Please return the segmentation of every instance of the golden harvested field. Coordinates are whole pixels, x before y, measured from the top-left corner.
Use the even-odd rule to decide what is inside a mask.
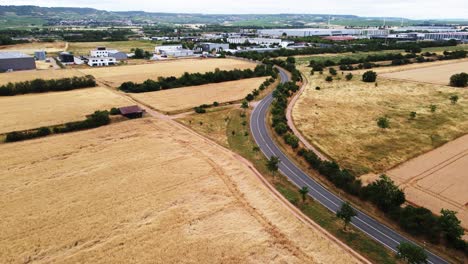
[[[463,228],[468,228],[468,180],[467,176],[468,166],[468,134],[443,146],[409,161],[394,169],[390,170],[387,174],[405,191],[406,197],[409,201],[415,204],[426,207],[436,213],[439,213],[443,209],[449,209],[458,212],[458,217],[462,222]]]
[[[66,42],[58,41],[56,42],[42,42],[28,43],[12,45],[0,46],[0,52],[3,51],[16,51],[24,53],[31,55],[34,55],[34,52],[37,51],[42,50],[47,52],[48,53],[57,53],[66,50],[68,46]]]
[[[9,82],[18,82],[31,80],[39,78],[42,79],[54,79],[67,78],[77,76],[83,76],[82,72],[72,69],[60,69],[58,70],[51,69],[47,70],[39,70],[21,71],[4,73],[0,73],[0,86]]]
[[[156,45],[156,43],[150,41],[134,40],[129,41],[124,41],[102,42],[70,42],[69,44],[68,51],[72,52],[78,55],[89,55],[90,50],[92,50],[99,46],[103,46],[109,49],[116,49],[126,53],[130,53],[132,48],[139,48],[143,49],[147,51],[153,52]]]
[[[213,71],[217,68],[221,70],[246,69],[250,68],[253,69],[257,64],[234,59],[182,59],[180,60],[174,60],[157,62],[149,64],[121,66],[98,68],[91,68],[79,70],[83,73],[92,75],[101,81],[111,86],[116,87],[120,86],[124,82],[130,81],[137,82],[142,82],[148,79],[157,80],[158,77],[167,77],[171,76],[180,77],[184,72],[195,73],[197,72],[202,73]]]
[[[160,111],[169,113],[183,110],[187,110],[203,104],[211,104],[214,102],[222,103],[236,101],[243,99],[249,93],[253,90],[258,88],[265,80],[265,77],[260,77],[234,81],[179,88],[146,93],[130,94],[133,98]]]
[[[346,168],[352,169],[356,174],[381,173],[405,161],[431,150],[468,132],[468,90],[437,85],[391,80],[379,78],[377,88],[374,83],[368,84],[361,81],[361,76],[355,76],[352,81],[338,80],[328,83],[324,81],[325,75],[316,74],[310,77],[309,68],[300,68],[309,81],[308,87],[298,101],[293,110],[293,118],[297,128],[301,131],[305,138]],[[384,130],[377,127],[377,118],[388,116],[391,128]],[[457,104],[451,104],[449,98],[456,94],[461,98]],[[410,120],[409,116],[412,111],[417,113],[416,120]],[[437,109],[435,113],[430,112],[430,104],[436,105]],[[315,90],[316,86],[322,87],[320,91]]]
[[[299,220],[265,188],[252,171],[230,152],[208,142],[171,121],[140,119],[91,130],[0,146],[0,159],[5,161],[0,169],[0,235],[0,262],[89,263],[179,263],[183,262],[208,263],[359,263],[354,258],[320,233]]]
[[[468,60],[465,61],[454,63],[429,67],[425,67],[402,71],[390,73],[383,74],[380,76],[387,78],[405,80],[421,82],[438,84],[443,85],[449,85],[450,79],[451,76],[457,73],[468,72]]]
[[[36,128],[40,127],[60,124],[84,119],[86,115],[90,114],[97,110],[108,110],[113,107],[123,106],[133,104],[126,99],[112,92],[105,88],[91,88],[62,92],[57,92],[38,94],[19,95],[8,97],[0,97],[0,133]]]

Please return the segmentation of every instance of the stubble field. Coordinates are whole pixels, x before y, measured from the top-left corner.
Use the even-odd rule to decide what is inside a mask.
[[[76,76],[83,76],[84,74],[75,69],[56,69],[58,70],[50,69],[45,70],[36,70],[20,71],[5,73],[0,73],[0,85],[6,84],[9,82],[15,83],[16,82],[28,81],[36,79],[42,79],[47,80],[51,79],[70,78]]]
[[[468,228],[468,178],[466,177],[468,169],[468,134],[434,150],[409,161],[387,172],[387,175],[391,177],[404,191],[408,200],[420,206],[424,206],[438,214],[442,209],[449,209],[458,212],[457,216],[462,222],[463,228]]]
[[[249,93],[254,89],[259,87],[261,83],[265,81],[265,77],[261,77],[257,78],[251,78],[237,81],[233,81],[196,86],[178,88],[154,92],[131,94],[131,97],[159,111],[170,113],[189,109],[204,104],[211,104],[214,102],[222,103],[236,101],[243,99]]]
[[[57,92],[38,94],[19,95],[8,97],[0,97],[0,133],[36,128],[40,127],[60,124],[68,122],[83,120],[85,116],[92,113],[97,110],[108,110],[113,107],[118,107],[132,104],[130,101],[112,92],[105,88],[99,87],[62,92]]]
[[[450,77],[454,74],[464,72],[468,72],[468,60],[465,60],[454,63],[447,64],[428,67],[424,67],[406,70],[389,73],[382,74],[381,76],[387,78],[419,82],[439,84],[442,85],[448,85],[450,81]]]
[[[316,74],[312,76],[308,73],[311,69],[303,67],[302,71],[309,80],[308,87],[298,101],[293,110],[293,116],[296,126],[308,140],[343,166],[353,171],[359,175],[369,173],[381,173],[401,163],[435,148],[467,133],[468,129],[468,90],[437,85],[382,79],[378,79],[378,87],[364,83],[360,80],[360,76],[355,76],[353,81],[338,80],[328,83],[324,81],[325,75]],[[387,116],[390,122],[390,128],[383,130],[377,126],[377,118]],[[449,98],[456,94],[461,98],[457,104],[451,104]],[[430,104],[437,105],[437,110],[433,114],[430,110]],[[414,120],[410,120],[410,114],[413,110],[417,115]],[[320,91],[314,90],[317,86],[321,87]]]
[[[305,225],[271,195],[247,166],[240,163],[234,154],[209,143],[192,133],[169,121],[144,119],[119,123],[96,129],[25,142],[0,146],[0,159],[5,161],[0,169],[0,261],[5,262],[46,262],[73,263],[80,262],[105,263],[114,262],[163,263],[197,262],[241,263],[252,262],[279,263],[358,263],[355,259],[317,231]]]
[[[195,73],[197,72],[202,73],[213,71],[217,68],[221,70],[246,69],[253,69],[257,64],[249,62],[233,59],[182,59],[178,60],[162,61],[149,64],[139,65],[118,66],[109,68],[90,68],[79,70],[86,75],[92,75],[109,86],[118,87],[124,82],[130,81],[137,82],[142,82],[148,79],[157,80],[158,77],[167,77],[171,76],[180,77],[184,72]]]
[[[44,42],[26,43],[22,44],[8,45],[0,46],[0,52],[5,51],[16,51],[28,54],[29,55],[34,55],[35,50],[36,51],[41,51],[39,50],[45,51],[48,53],[56,53],[67,50],[68,44],[68,43],[61,41],[58,41],[54,42]]]

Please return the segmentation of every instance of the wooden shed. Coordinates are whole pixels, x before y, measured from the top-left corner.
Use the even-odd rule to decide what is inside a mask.
[[[121,115],[131,119],[140,118],[143,116],[144,110],[139,107],[140,106],[134,105],[132,106],[128,106],[119,108]]]

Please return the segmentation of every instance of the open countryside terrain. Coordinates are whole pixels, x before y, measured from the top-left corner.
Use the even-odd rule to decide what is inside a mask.
[[[108,68],[90,68],[79,70],[86,75],[93,75],[97,79],[111,86],[116,87],[120,86],[123,82],[131,81],[136,82],[142,82],[148,79],[157,80],[158,77],[167,77],[171,76],[178,77],[186,72],[193,73],[197,72],[202,73],[213,71],[217,68],[221,70],[226,70],[255,68],[256,64],[251,62],[233,59],[183,59],[179,60],[162,61],[149,64],[139,65],[119,66]]]
[[[390,73],[383,74],[380,76],[387,78],[403,80],[422,82],[438,84],[443,85],[448,85],[450,81],[450,77],[455,74],[463,72],[468,72],[468,60],[464,60],[459,62],[447,64],[428,67],[424,67]]]
[[[283,263],[357,263],[356,259],[326,238],[323,234],[300,221],[264,187],[253,172],[232,153],[208,142],[189,131],[169,121],[144,119],[119,123],[97,129],[0,146],[0,158],[5,161],[0,170],[0,234],[0,259],[4,262],[115,262],[132,257],[131,262],[210,262],[215,259],[224,263],[256,262]]]
[[[468,134],[434,150],[409,161],[391,170],[387,173],[405,192],[407,199],[413,203],[426,207],[434,212],[439,213],[441,209],[449,209],[458,212],[458,217],[462,222],[463,228],[468,228],[468,180],[467,176],[468,166]]]
[[[119,107],[133,104],[129,100],[105,88],[98,87],[96,88],[90,88],[61,92],[53,92],[49,93],[21,95],[6,97],[0,97],[0,133],[23,130],[60,124],[73,121],[78,121],[84,119],[86,115],[90,114],[97,110],[108,110],[113,107]]]
[[[297,127],[306,138],[326,154],[334,159],[344,167],[350,169],[359,175],[369,173],[381,173],[401,163],[444,144],[467,133],[468,129],[468,90],[437,85],[398,81],[379,78],[377,87],[372,83],[364,83],[360,80],[360,76],[355,76],[352,81],[348,82],[340,75],[343,80],[334,80],[331,84],[324,81],[326,74],[310,76],[310,68],[302,67],[302,71],[309,81],[308,86],[293,109],[293,118]],[[377,118],[387,116],[390,122],[390,128],[385,130],[377,127]],[[451,104],[449,97],[456,94],[461,98],[457,104]],[[435,113],[430,112],[430,104],[436,105],[437,109]],[[410,120],[410,115],[413,111],[417,113],[415,120]],[[314,88],[321,87],[319,91]]]
[[[9,82],[15,83],[16,82],[28,81],[36,79],[42,79],[46,80],[51,79],[70,78],[76,76],[83,76],[83,74],[77,70],[73,69],[59,69],[57,70],[51,69],[47,70],[36,70],[20,71],[4,73],[0,73],[0,85],[6,84]]]
[[[204,104],[210,105],[214,102],[223,103],[237,101],[242,99],[254,89],[260,86],[265,81],[265,77],[261,77],[257,78],[252,78],[241,80],[218,83],[196,86],[179,88],[145,93],[131,94],[131,97],[157,110],[169,113],[184,110],[188,110],[196,106]]]
[[[20,44],[12,45],[6,45],[0,46],[0,52],[9,51],[16,51],[24,53],[30,55],[34,55],[35,50],[36,51],[45,51],[48,53],[54,53],[56,54],[62,51],[66,51],[69,44],[69,43],[61,41],[58,41],[54,42],[37,42]]]

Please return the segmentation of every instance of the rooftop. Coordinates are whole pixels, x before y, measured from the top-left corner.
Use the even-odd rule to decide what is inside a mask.
[[[122,115],[132,114],[137,113],[141,113],[144,111],[139,106],[135,105],[131,106],[128,106],[119,108],[120,111]]]
[[[28,58],[32,56],[30,56],[20,52],[0,52],[0,59],[4,59],[19,58]]]

